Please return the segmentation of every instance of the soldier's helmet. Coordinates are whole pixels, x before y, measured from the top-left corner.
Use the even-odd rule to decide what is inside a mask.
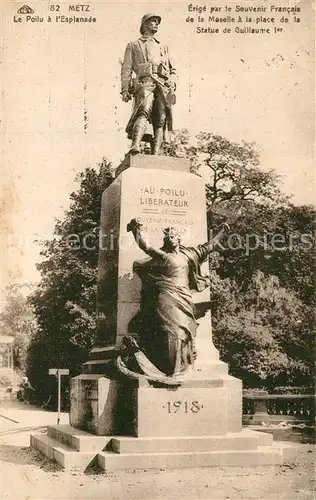
[[[152,13],[148,13],[143,16],[141,22],[140,30],[141,34],[143,31],[143,27],[144,25],[149,19],[154,18],[158,19],[159,25],[161,21],[161,17],[159,15]]]

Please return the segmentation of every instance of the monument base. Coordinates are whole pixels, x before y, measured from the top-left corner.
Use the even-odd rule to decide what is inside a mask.
[[[195,371],[182,379],[181,386],[154,386],[145,380],[116,379],[110,379],[100,374],[83,374],[71,380],[71,395],[70,424],[74,427],[85,430],[97,435],[124,435],[144,437],[163,437],[207,435],[211,434],[215,435],[241,431],[242,425],[242,388],[241,381],[228,375],[207,378],[203,372]]]
[[[65,468],[79,468],[83,470],[93,465],[98,465],[102,470],[226,466],[278,465],[296,460],[297,448],[287,444],[273,443],[272,435],[242,428],[242,381],[228,375],[209,378],[199,371],[194,371],[177,387],[155,387],[142,380],[119,380],[111,379],[99,374],[83,374],[72,379],[71,396],[70,425],[47,426],[47,434],[31,434],[31,447],[40,451]]]
[[[37,450],[66,469],[76,468],[84,471],[95,465],[106,471],[124,469],[159,469],[225,466],[281,465],[292,462],[297,458],[297,447],[284,443],[274,443],[272,435],[261,432],[244,429],[237,433],[229,433],[217,436],[186,436],[151,438],[147,437],[96,436],[68,425],[48,426],[46,434],[31,434],[31,447]]]

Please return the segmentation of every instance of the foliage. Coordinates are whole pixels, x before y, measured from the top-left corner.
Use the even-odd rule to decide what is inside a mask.
[[[315,255],[312,248],[315,216],[315,209],[310,206],[296,206],[288,204],[278,207],[273,207],[266,204],[253,203],[247,205],[247,210],[230,220],[231,233],[228,240],[217,248],[221,259],[221,266],[220,273],[222,277],[232,277],[246,290],[255,271],[259,270],[267,274],[272,274],[278,277],[282,285],[294,291],[307,304],[312,304],[314,299],[314,285]]]
[[[38,328],[29,349],[28,362],[28,374],[31,384],[39,394],[56,392],[56,381],[47,374],[50,367],[70,368],[70,377],[79,374],[81,364],[86,361],[88,352],[92,346],[96,330],[95,315],[98,244],[101,198],[103,192],[113,178],[111,165],[104,157],[97,169],[87,168],[78,177],[79,189],[70,195],[70,207],[62,220],[56,222],[54,239],[46,242],[42,251],[45,260],[37,266],[41,274],[41,280],[31,299],[38,322]]]
[[[309,329],[303,335],[303,325],[306,311],[304,305],[294,293],[280,286],[278,278],[274,276],[266,276],[258,270],[253,276],[246,293],[242,293],[237,286],[233,288],[226,285],[223,289],[222,302],[217,295],[213,317],[214,341],[219,349],[224,360],[229,362],[231,373],[238,377],[242,378],[246,387],[266,387],[270,389],[276,385],[291,384],[295,383],[300,385],[310,383],[314,372],[313,340],[312,333]]]
[[[259,151],[255,143],[249,143],[244,141],[240,145],[215,134],[200,132],[192,142],[186,129],[171,135],[170,143],[163,146],[163,154],[176,157],[186,157],[190,159],[193,171],[200,174],[202,170],[207,183],[206,188],[207,201],[212,213],[217,211],[221,206],[234,213],[247,202],[254,201],[263,202],[268,200],[274,204],[285,202],[287,198],[281,192],[278,184],[280,179],[273,170],[265,172],[259,168]]]

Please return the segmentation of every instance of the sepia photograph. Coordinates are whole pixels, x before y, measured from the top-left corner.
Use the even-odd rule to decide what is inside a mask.
[[[4,500],[171,500],[181,498],[192,500],[312,500],[315,496],[315,213],[315,4],[310,0],[208,0],[204,2],[87,0],[80,4],[65,1],[43,0],[27,3],[1,0],[1,266],[0,349],[0,497]]]

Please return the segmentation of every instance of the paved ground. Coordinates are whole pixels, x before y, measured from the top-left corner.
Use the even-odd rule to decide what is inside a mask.
[[[56,423],[56,414],[43,411],[24,405],[16,403],[12,406],[0,406],[1,459],[0,463],[1,477],[0,496],[1,500],[88,500],[92,499],[103,500],[148,500],[199,499],[220,500],[224,499],[253,500],[311,500],[315,498],[315,446],[310,444],[299,444],[299,457],[296,463],[288,466],[260,467],[251,468],[243,467],[226,467],[177,470],[141,471],[99,475],[95,474],[85,474],[74,471],[65,473],[60,468],[29,448],[29,436],[31,432],[45,430],[45,425]],[[68,423],[68,415],[62,414],[61,423]]]

